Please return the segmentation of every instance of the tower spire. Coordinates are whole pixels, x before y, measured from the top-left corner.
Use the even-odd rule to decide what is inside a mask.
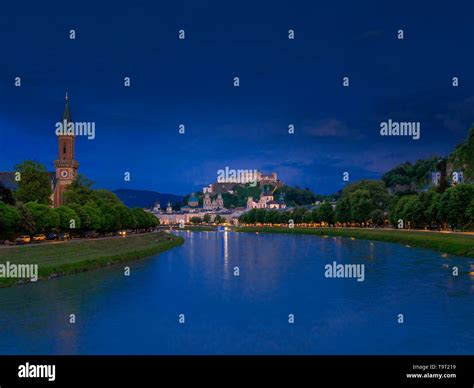
[[[69,99],[68,94],[66,91],[65,98],[65,107],[63,117],[63,122],[65,119],[67,123],[72,122],[71,116],[69,108]]]

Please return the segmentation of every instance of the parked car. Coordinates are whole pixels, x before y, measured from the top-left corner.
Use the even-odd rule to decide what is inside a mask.
[[[31,237],[27,235],[22,235],[24,236],[20,236],[16,239],[16,243],[19,244],[23,244],[30,243],[31,241]]]
[[[33,242],[39,242],[44,241],[46,240],[46,236],[43,234],[37,234],[33,236]]]
[[[91,232],[86,232],[84,236],[86,238],[97,238],[99,237],[99,233],[98,233],[94,231],[89,231]]]
[[[57,239],[57,235],[54,233],[49,233],[46,238],[48,240],[55,240]]]
[[[68,233],[62,233],[59,235],[59,239],[62,240],[67,240],[71,239],[70,234]]]

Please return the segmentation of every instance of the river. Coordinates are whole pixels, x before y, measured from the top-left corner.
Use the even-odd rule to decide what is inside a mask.
[[[474,270],[474,260],[395,244],[341,238],[276,234],[198,232],[180,231],[186,243],[154,257],[130,263],[130,276],[124,276],[124,264],[83,273],[0,290],[0,354],[354,354],[474,354],[474,276],[468,274]],[[325,277],[325,264],[364,264],[365,279]],[[452,266],[459,267],[459,276],[452,276]],[[76,323],[70,323],[70,314],[75,314]]]

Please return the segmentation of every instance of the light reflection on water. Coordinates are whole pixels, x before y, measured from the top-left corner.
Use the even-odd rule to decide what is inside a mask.
[[[177,231],[187,240],[185,244],[155,257],[131,263],[131,277],[123,277],[123,265],[13,288],[0,290],[0,354],[474,354],[474,277],[469,275],[474,260],[399,245],[340,238],[319,238],[315,236],[270,234],[251,234]],[[324,265],[335,261],[342,263],[365,264],[365,282],[358,282],[354,279],[328,279],[324,277]],[[177,318],[180,313],[186,314],[186,325],[180,325]],[[396,316],[404,313],[405,324],[397,324]],[[459,266],[459,277],[452,276],[452,266]],[[69,314],[76,314],[76,325],[69,324]],[[288,314],[295,314],[295,324],[288,324]],[[240,270],[240,276],[233,276],[236,265]]]

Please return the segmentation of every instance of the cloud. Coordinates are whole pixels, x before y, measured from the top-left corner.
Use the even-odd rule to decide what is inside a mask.
[[[438,130],[439,134],[444,134],[439,128],[445,129],[444,133],[457,135],[464,134],[474,121],[474,95],[455,98],[451,89],[433,90],[427,92],[399,97],[383,99],[379,101],[375,109],[375,120],[382,121],[391,118],[396,120],[419,121],[426,127]]]
[[[305,126],[303,129],[306,133],[312,136],[319,137],[344,137],[348,135],[348,131],[346,125],[339,120],[334,118],[330,118],[321,120],[313,126]]]

